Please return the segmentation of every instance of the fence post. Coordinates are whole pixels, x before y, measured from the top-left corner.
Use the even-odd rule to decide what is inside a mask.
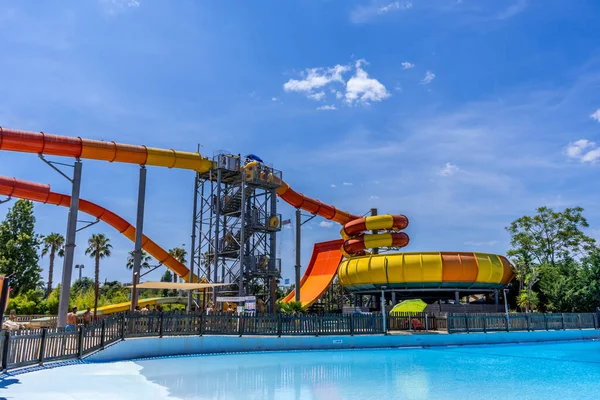
[[[525,317],[526,319],[526,325],[528,333],[530,330],[530,324],[529,317],[526,313]]]
[[[317,319],[315,325],[315,336],[318,337],[319,335],[319,331],[321,328],[322,317],[318,316],[316,317]]]
[[[241,315],[238,315],[238,319],[239,323],[238,329],[239,337],[242,337],[244,332],[245,316]]]
[[[104,349],[105,341],[106,319],[105,321],[104,317],[101,321],[101,332],[100,343],[101,349]]]
[[[577,317],[578,325],[580,331],[582,329],[581,316],[580,312],[579,314],[578,312]]]
[[[562,326],[562,330],[566,330],[565,326],[564,313],[561,313]]]
[[[78,353],[77,358],[80,359],[82,358],[83,352],[83,345],[84,329],[83,327],[79,327],[78,334],[78,345],[77,343],[78,349]]]
[[[280,337],[281,337],[282,333],[282,325],[281,314],[277,314],[277,336]]]
[[[483,332],[486,333],[487,333],[487,318],[484,314],[482,317],[483,321]]]
[[[510,332],[510,317],[508,314],[506,317],[506,331],[509,332]]]
[[[425,314],[425,327],[427,333],[429,330],[429,325],[428,314]]]
[[[593,327],[595,329],[597,329],[597,325],[596,321],[597,315],[595,312],[593,315],[592,313]]]
[[[41,364],[43,363],[46,345],[47,329],[48,328],[43,328],[42,331],[41,336],[41,340],[39,356],[39,364]]]
[[[123,314],[125,313],[121,314],[121,340],[124,340],[125,338],[126,327],[125,314]]]
[[[546,313],[542,314],[544,315],[545,328],[548,332],[549,328],[548,330],[548,324],[547,315]]]
[[[9,355],[10,335],[10,331],[6,330],[5,335],[2,352],[2,370],[5,371],[7,370],[8,360]]]
[[[469,325],[468,316],[469,315],[465,314],[465,328],[467,333],[469,333]]]
[[[352,312],[349,316],[350,324],[350,335],[353,336],[354,334],[354,318]]]
[[[159,320],[159,337],[162,338],[163,336],[163,321],[164,321],[163,317],[163,313],[161,310]]]
[[[203,313],[200,314],[200,318],[199,325],[200,323],[199,330],[199,336],[203,336],[204,330],[204,325],[205,321],[206,321]]]

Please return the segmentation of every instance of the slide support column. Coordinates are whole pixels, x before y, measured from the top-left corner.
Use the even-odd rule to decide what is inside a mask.
[[[273,266],[272,271],[270,268],[270,271],[273,275],[271,275],[270,282],[270,312],[275,314],[276,310],[276,305],[277,279],[274,274],[276,270],[277,264],[277,237],[275,233],[271,233],[269,238],[270,242],[269,251],[270,249],[269,259]],[[277,196],[276,191],[277,190],[273,189],[270,194],[270,211],[271,215],[277,215]]]
[[[139,176],[138,199],[137,206],[136,229],[134,252],[133,283],[134,288],[132,290],[131,312],[133,311],[138,304],[138,290],[136,286],[139,282],[141,264],[142,248],[144,214],[145,202],[146,180],[147,170],[144,165],[140,167]]]
[[[66,237],[65,252],[62,275],[61,288],[59,303],[57,326],[60,328],[66,327],[66,316],[69,311],[70,289],[74,257],[74,252],[76,244],[77,219],[81,183],[82,163],[78,158],[74,165],[72,184],[71,202],[68,217]]]
[[[378,215],[378,211],[377,208],[371,208],[370,212],[371,216],[375,216]],[[379,249],[377,248],[373,248],[372,250],[373,254],[377,254],[379,253]],[[376,230],[372,230],[371,232],[372,234],[376,234],[379,232]]]
[[[296,231],[295,256],[296,260],[295,265],[295,301],[298,302],[300,301],[300,286],[301,260],[301,211],[298,207],[296,210]]]
[[[214,243],[213,266],[214,269],[213,274],[213,283],[218,283],[218,257],[220,249],[219,250],[220,231],[220,221],[221,195],[222,175],[222,171],[219,166],[217,173],[216,201],[214,215]],[[217,305],[218,287],[213,287],[213,303],[216,308]]]
[[[240,245],[239,264],[240,268],[238,280],[238,296],[243,298],[244,294],[244,279],[245,255],[246,244],[245,246],[246,239],[245,235],[248,222],[246,216],[246,183],[244,178],[241,183],[241,194],[240,217],[241,221],[240,228]],[[244,301],[242,300],[238,302],[238,307],[244,307]]]

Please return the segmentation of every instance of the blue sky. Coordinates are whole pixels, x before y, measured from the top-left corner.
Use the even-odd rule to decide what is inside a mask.
[[[310,1],[153,1],[149,0],[27,1],[0,0],[0,126],[194,151],[199,143],[207,156],[220,149],[257,154],[283,171],[285,179],[297,190],[361,215],[376,206],[383,213],[405,213],[409,218],[410,250],[469,250],[504,253],[508,248],[508,234],[502,229],[514,219],[544,205],[558,208],[582,205],[591,224],[590,235],[600,239],[599,167],[600,159],[600,4],[595,1],[514,0]],[[193,173],[149,167],[145,233],[165,248],[190,243]],[[82,198],[92,200],[134,222],[138,167],[85,160],[83,170]],[[54,191],[69,192],[68,183],[30,154],[0,153],[0,174],[51,184]],[[88,265],[84,275],[92,276],[92,260],[82,254],[91,232],[108,233],[114,245],[114,255],[102,265],[101,278],[129,280],[124,264],[132,243],[101,223],[79,236],[76,262]],[[307,263],[313,242],[338,238],[338,227],[317,218],[304,228],[302,259]],[[51,206],[36,205],[38,233],[65,232],[67,210]],[[284,230],[280,240],[285,276],[293,275],[292,230]],[[283,216],[291,217],[294,210],[280,201]],[[5,214],[9,204],[0,206],[0,214]]]

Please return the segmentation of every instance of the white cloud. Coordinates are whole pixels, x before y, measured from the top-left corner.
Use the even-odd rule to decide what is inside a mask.
[[[106,12],[113,15],[118,13],[119,11],[123,11],[128,8],[137,8],[141,4],[139,0],[100,0],[100,3],[103,5]]]
[[[273,101],[277,101],[277,98],[276,97],[272,97],[271,101],[272,100]]]
[[[517,2],[508,7],[501,12],[496,16],[496,19],[501,20],[508,19],[520,13],[526,9],[527,5],[527,0],[517,0]]]
[[[436,76],[433,72],[429,71],[427,71],[424,78],[421,80],[421,84],[422,84],[426,85],[430,83],[434,80]]]
[[[386,13],[391,11],[403,9],[402,10],[408,9],[412,7],[412,3],[408,1],[402,1],[404,2],[396,1],[379,8],[377,11],[379,14]]]
[[[334,184],[329,185],[333,188],[334,188],[337,186]]]
[[[358,60],[355,65],[356,69],[356,74],[346,83],[346,102],[351,104],[354,102],[365,104],[369,104],[370,101],[378,102],[390,96],[384,85],[377,80],[369,77],[367,72],[362,69],[362,65],[366,62],[363,60]]]
[[[576,141],[569,144],[566,149],[566,153],[568,157],[578,160],[583,163],[594,163],[600,160],[600,147],[594,142],[590,141],[586,139],[581,139]]]
[[[459,169],[459,167],[449,162],[447,162],[443,168],[439,171],[439,175],[444,176],[451,176],[455,174]]]
[[[346,186],[351,186],[354,184],[350,182],[343,182],[343,185]]]
[[[326,105],[318,107],[317,106],[317,110],[335,110],[337,109],[335,105]]]
[[[401,64],[403,69],[410,69],[415,67],[415,64],[408,62],[404,62]]]
[[[360,5],[353,9],[350,15],[350,20],[354,23],[364,23],[384,14],[399,11],[405,11],[412,8],[413,4],[409,1],[395,1],[382,6],[380,0],[371,0],[370,4],[366,5]]]
[[[321,221],[319,224],[320,227],[326,228],[330,228],[334,226],[334,222],[330,221]]]
[[[378,200],[379,198],[379,196],[373,195],[369,197],[369,200]]]
[[[282,86],[286,92],[299,92],[312,93],[313,90],[321,88],[333,82],[338,82],[342,83],[344,82],[342,74],[350,70],[349,66],[336,65],[336,66],[329,68],[312,68],[308,69],[304,72],[305,78],[301,80],[291,79]]]
[[[326,95],[325,96],[325,92],[321,91],[321,92],[309,94],[307,97],[311,99],[316,101],[320,101],[324,99]]]
[[[368,105],[372,102],[378,102],[390,96],[385,86],[376,79],[369,77],[368,73],[362,67],[368,63],[362,59],[355,62],[355,73],[346,83],[343,74],[352,68],[347,65],[339,65],[329,68],[309,68],[303,74],[304,79],[291,79],[284,83],[283,87],[286,92],[295,92],[305,94],[310,100],[321,101],[326,98],[326,90],[334,94],[337,100],[345,99],[345,103],[350,105],[359,104]],[[334,87],[326,87],[329,85],[337,84],[345,84],[346,88],[345,93]],[[332,104],[316,108],[319,110],[336,110],[336,105]]]
[[[591,118],[599,122],[600,122],[600,108],[595,111],[595,112],[590,115],[590,119]]]
[[[492,240],[490,241],[468,241],[464,242],[464,245],[471,246],[492,246],[498,243],[498,241],[496,240]]]

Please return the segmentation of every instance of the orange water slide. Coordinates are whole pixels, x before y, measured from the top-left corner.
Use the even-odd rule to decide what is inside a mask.
[[[117,143],[113,141],[105,141],[95,140],[36,132],[18,130],[0,127],[0,150],[88,159],[102,160],[112,162],[117,162],[193,170],[199,172],[208,172],[213,166],[213,161],[196,152],[187,152],[134,145]],[[290,188],[288,184],[282,181],[282,185],[277,191],[278,195],[285,201],[293,206],[334,221],[344,224],[359,217],[347,212],[306,196]]]
[[[57,205],[66,207],[70,206],[71,197],[67,195],[56,193],[50,191],[50,185],[42,184],[0,176],[0,195],[19,198],[43,203]],[[122,234],[132,241],[135,241],[135,228],[129,222],[112,212],[98,205],[80,198],[79,203],[79,210],[95,217],[116,229]],[[146,236],[143,236],[142,247],[146,252],[186,281],[190,280],[190,272],[188,268],[174,258],[167,252]]]
[[[312,256],[307,269],[300,283],[300,301],[305,306],[309,306],[315,302],[325,292],[335,276],[343,256],[340,249],[344,241],[339,239],[331,241],[318,243],[314,245]],[[287,302],[294,301],[295,295],[295,289],[282,301]]]
[[[285,201],[292,206],[323,217],[327,219],[332,220],[341,224],[345,224],[360,217],[345,211],[337,209],[334,206],[323,203],[317,200],[304,195],[294,190],[286,183],[282,181],[282,185],[277,190],[277,194]]]
[[[39,132],[31,132],[4,128],[0,127],[0,150],[12,151],[87,159],[91,159],[145,165],[159,166],[171,168],[194,170],[200,172],[205,172],[211,169],[213,162],[196,152],[187,152],[118,143],[111,141],[103,141],[56,135]]]

